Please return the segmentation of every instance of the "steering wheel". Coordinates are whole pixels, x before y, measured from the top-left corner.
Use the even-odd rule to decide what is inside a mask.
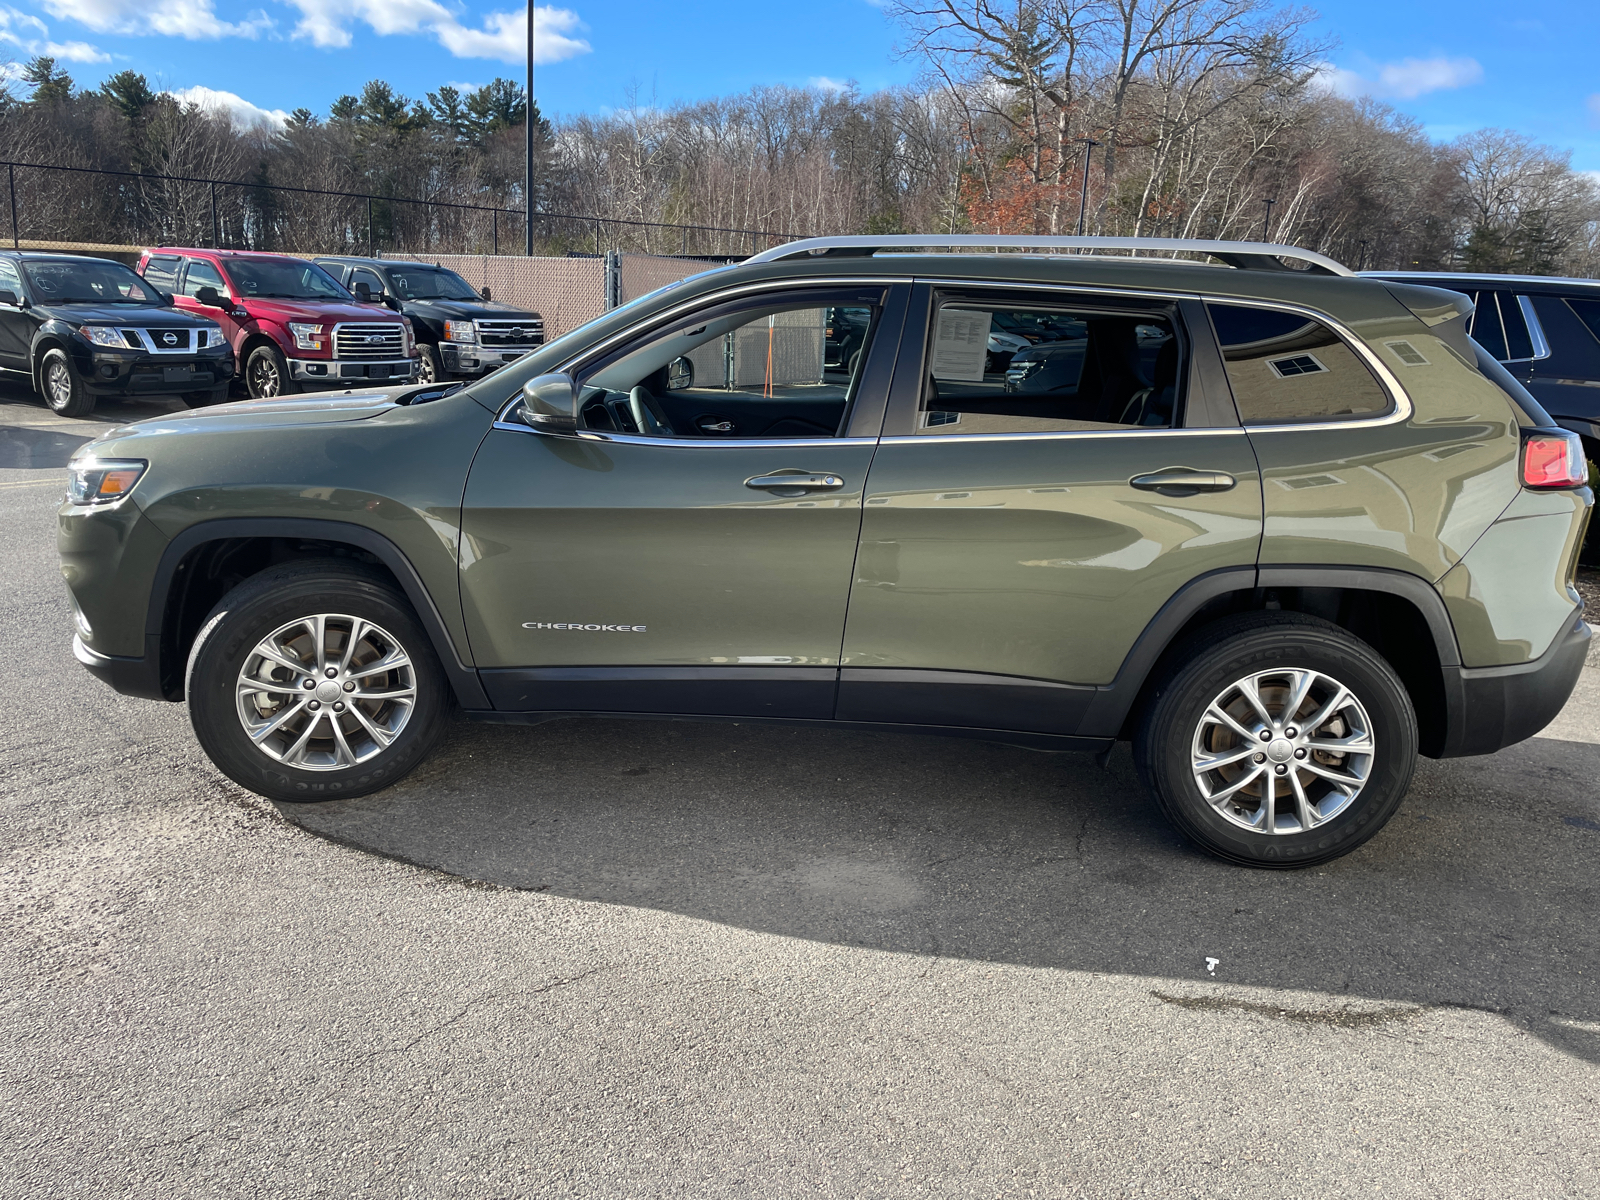
[[[643,436],[676,436],[666,414],[650,391],[641,385],[631,389],[628,401],[629,410],[636,428]]]

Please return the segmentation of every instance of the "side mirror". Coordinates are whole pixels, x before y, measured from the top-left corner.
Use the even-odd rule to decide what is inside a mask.
[[[680,390],[692,388],[694,384],[694,368],[692,362],[685,355],[672,360],[667,369],[666,386],[668,390]]]
[[[17,294],[9,290],[0,290],[0,304],[2,304],[14,307],[19,307],[19,300]]]
[[[352,286],[352,291],[358,301],[364,303],[372,303],[372,298],[370,287],[365,281],[357,281]]]
[[[208,286],[202,286],[195,291],[195,299],[204,306],[215,308],[223,308],[225,305],[220,295],[214,287]]]
[[[548,433],[565,433],[575,431],[578,425],[578,390],[576,382],[569,374],[553,373],[535,377],[523,386],[522,412],[524,421],[532,428]]]
[[[490,301],[492,298],[491,290],[489,286],[485,286],[480,289],[480,294],[483,301]]]

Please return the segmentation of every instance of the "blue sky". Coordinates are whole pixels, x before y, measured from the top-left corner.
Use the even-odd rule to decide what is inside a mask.
[[[302,106],[324,113],[333,99],[376,76],[415,97],[446,83],[478,85],[500,74],[520,77],[525,9],[505,0],[28,0],[0,0],[0,54],[19,63],[35,53],[52,53],[85,85],[130,66],[166,88],[245,113],[278,114]],[[1591,0],[1559,0],[1515,6],[1481,0],[1401,4],[1392,0],[1327,0],[1316,27],[1340,42],[1329,56],[1329,78],[1341,91],[1377,95],[1417,118],[1440,140],[1486,125],[1506,126],[1572,152],[1576,168],[1600,172],[1600,7]],[[757,84],[856,83],[865,90],[913,80],[916,64],[895,57],[896,28],[870,0],[811,0],[803,4],[710,0],[689,4],[575,0],[565,6],[541,7],[537,27],[542,45],[535,92],[547,114],[604,110],[638,102],[662,105],[734,92]]]

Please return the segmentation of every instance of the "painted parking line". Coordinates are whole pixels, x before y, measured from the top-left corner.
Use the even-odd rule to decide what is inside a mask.
[[[60,487],[64,486],[64,480],[60,478],[51,478],[47,479],[0,482],[0,489],[13,489],[34,486],[44,486],[48,485]]]

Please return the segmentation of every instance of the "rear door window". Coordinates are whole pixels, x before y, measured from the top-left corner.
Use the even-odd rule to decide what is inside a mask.
[[[182,294],[189,297],[196,297],[200,287],[211,287],[220,294],[226,292],[226,285],[218,269],[211,264],[202,260],[190,260],[184,278]]]
[[[142,273],[151,283],[169,292],[176,290],[178,271],[182,260],[176,256],[159,256],[153,255],[148,260]]]
[[[1244,425],[1256,425],[1358,419],[1382,414],[1390,409],[1391,399],[1370,369],[1343,340],[1321,321],[1299,313],[1243,305],[1207,303],[1236,405]]]
[[[1567,298],[1564,302],[1586,327],[1595,338],[1600,342],[1600,300],[1591,299]]]
[[[963,297],[943,297],[933,313],[921,407],[915,431],[920,436],[1092,431],[1131,427],[1169,428],[1177,422],[1183,361],[1172,314],[1162,306],[1139,310],[1109,299],[1102,305],[1092,300],[1045,295],[995,302]]]

